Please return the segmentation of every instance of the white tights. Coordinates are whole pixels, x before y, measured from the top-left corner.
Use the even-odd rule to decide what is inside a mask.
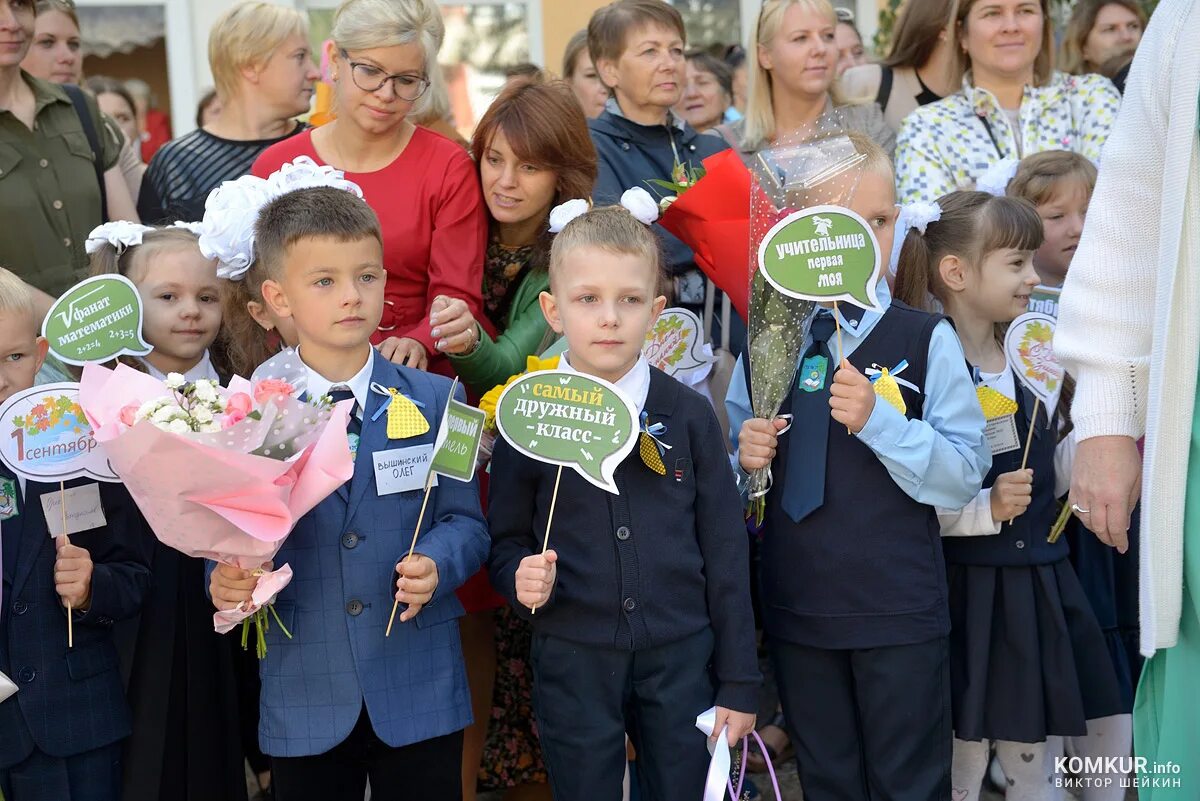
[[[1130,755],[1132,746],[1132,716],[1128,714],[1105,717],[1087,721],[1087,734],[1082,737],[1069,738],[1068,750],[1078,757],[1121,757]],[[1121,786],[1121,777],[1109,774],[1082,773],[1078,778],[1094,780],[1083,784],[1082,801],[1123,801],[1127,789]],[[1110,780],[1110,787],[1101,786],[1104,780]]]
[[[1062,737],[1049,737],[1046,742],[1031,744],[996,741],[997,757],[1008,781],[1006,801],[1056,801],[1065,797],[1062,789],[1055,786],[1055,778],[1066,779],[1067,775],[1055,773],[1055,758],[1063,754],[1064,742]],[[1081,757],[1122,757],[1130,754],[1132,745],[1132,719],[1130,714],[1087,720],[1087,735],[1068,739],[1071,754]],[[989,762],[989,741],[973,742],[954,739],[952,777],[952,801],[979,801],[982,783]],[[1126,792],[1116,775],[1084,773],[1076,778],[1094,780],[1083,784],[1082,801],[1122,801]],[[1104,778],[1111,780],[1110,787],[1102,786]]]
[[[1008,781],[1006,801],[1056,801],[1062,797],[1062,790],[1054,786],[1053,757],[1062,753],[1062,738],[1052,737],[1045,742],[1029,744],[1004,741],[996,741],[997,755]],[[979,801],[983,778],[988,766],[989,756],[989,741],[965,741],[955,738],[953,746],[952,779],[952,801]]]

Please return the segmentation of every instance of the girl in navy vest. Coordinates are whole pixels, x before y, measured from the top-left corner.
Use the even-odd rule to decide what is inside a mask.
[[[929,307],[938,302],[953,321],[976,380],[988,422],[993,465],[978,496],[961,510],[939,510],[948,579],[951,622],[951,684],[955,740],[952,773],[954,801],[977,800],[992,741],[1009,783],[1009,797],[1034,800],[1060,797],[1067,774],[1056,770],[1055,757],[1062,754],[1062,740],[1115,722],[1099,720],[1121,712],[1121,698],[1100,628],[1069,561],[1066,541],[1046,542],[1057,513],[1056,499],[1068,490],[1073,442],[1059,437],[1061,421],[1057,413],[1051,420],[1023,386],[1007,363],[1002,344],[1004,326],[1026,310],[1031,290],[1039,283],[1032,257],[1043,241],[1042,224],[1033,206],[1025,201],[977,192],[954,192],[940,199],[941,219],[908,233],[899,259],[896,296],[913,305]],[[1129,730],[1116,725],[1104,740],[1112,757],[1128,754]],[[1035,428],[1026,469],[1020,468],[1029,427]],[[1116,775],[1107,794],[1124,797]]]

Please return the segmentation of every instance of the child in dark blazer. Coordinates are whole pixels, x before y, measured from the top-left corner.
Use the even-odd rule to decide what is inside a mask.
[[[113,622],[136,614],[150,585],[148,554],[141,549],[143,520],[121,485],[104,483],[97,485],[104,524],[74,534],[75,542],[50,536],[40,497],[59,493],[59,486],[21,480],[0,464],[5,509],[0,518],[0,670],[16,684],[18,692],[0,703],[0,792],[6,801],[117,801],[120,795],[122,742],[130,733],[130,718],[111,630]],[[16,392],[30,388],[47,352],[46,340],[38,336],[29,289],[11,273],[0,268],[0,403]],[[79,479],[66,482],[66,490],[97,483]],[[72,617],[73,647],[68,647],[67,614]]]
[[[567,224],[551,246],[550,291],[540,298],[544,315],[569,344],[559,368],[595,376],[615,384],[632,400],[663,444],[663,475],[632,452],[614,472],[619,494],[608,494],[568,470],[562,473],[550,540],[554,548],[541,553],[557,468],[527,458],[499,439],[493,452],[489,504],[492,545],[489,568],[493,584],[533,626],[534,706],[549,776],[556,801],[613,801],[620,800],[627,731],[638,753],[638,779],[644,799],[700,798],[709,757],[695,718],[716,704],[716,734],[727,725],[730,744],[753,730],[759,680],[749,590],[747,543],[737,492],[714,411],[703,397],[647,364],[640,352],[647,332],[666,302],[657,292],[660,258],[653,233],[621,206],[591,210]]]

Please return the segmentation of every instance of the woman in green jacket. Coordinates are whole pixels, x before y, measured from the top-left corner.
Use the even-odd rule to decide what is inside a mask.
[[[430,309],[433,338],[467,387],[478,396],[525,369],[527,357],[543,352],[552,337],[539,305],[539,295],[549,288],[550,209],[570,199],[588,199],[596,177],[597,159],[582,109],[567,83],[524,79],[510,82],[490,106],[476,129],[471,149],[477,164],[489,219],[489,238],[483,276],[483,308],[486,319],[476,320],[463,299],[438,295]],[[509,798],[550,799],[546,774],[532,722],[528,658],[531,629],[502,604],[491,604],[481,593],[494,596],[483,575],[481,587],[474,577],[457,593],[469,612],[460,622],[476,723],[464,732],[463,801],[474,801],[476,788],[504,791]]]
[[[525,369],[526,358],[546,349],[549,329],[539,307],[538,297],[549,285],[547,267],[551,237],[547,227],[551,208],[572,198],[588,199],[595,180],[597,160],[583,113],[570,88],[563,82],[511,81],[486,111],[476,130],[471,149],[478,167],[489,218],[489,239],[484,270],[483,295],[486,321],[475,320],[463,299],[439,296],[432,305],[431,318],[438,349],[448,355],[461,380],[478,395]],[[494,338],[487,333],[489,326],[500,333]]]

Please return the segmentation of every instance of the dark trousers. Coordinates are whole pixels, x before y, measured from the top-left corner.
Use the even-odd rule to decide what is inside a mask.
[[[952,750],[951,698],[947,638],[940,638],[925,643],[860,650],[829,650],[807,647],[772,639],[770,645],[784,714],[796,752],[800,780],[806,801],[944,801],[951,796],[950,774]]]
[[[670,801],[701,798],[709,759],[704,735],[695,727],[695,717],[712,706],[715,694],[710,664],[713,650],[713,633],[708,629],[674,643],[635,652],[583,645],[535,633],[531,651],[534,705],[539,729],[539,737],[555,801],[620,801],[626,762],[625,734],[629,733],[637,752],[637,780],[641,801]]]
[[[304,757],[271,757],[272,783],[277,801],[362,801],[369,777],[373,799],[381,801],[454,801],[462,798],[461,777],[462,731],[396,748],[387,745],[375,734],[365,707],[348,738],[324,754]]]
[[[68,757],[52,757],[37,749],[23,761],[9,768],[0,769],[0,793],[5,801],[119,801],[121,793],[121,741]]]

